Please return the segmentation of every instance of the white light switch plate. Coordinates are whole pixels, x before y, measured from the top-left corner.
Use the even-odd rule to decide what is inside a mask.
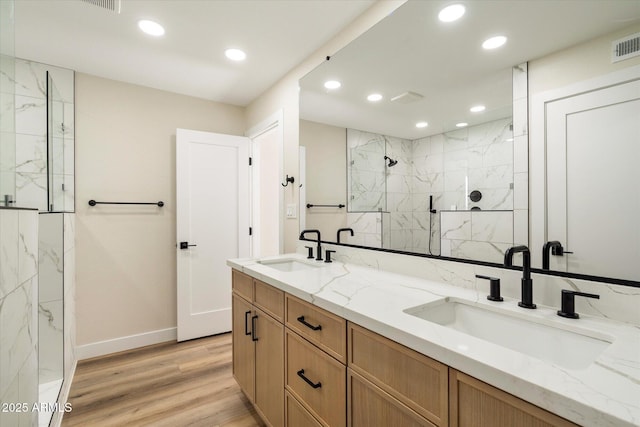
[[[296,218],[297,216],[297,209],[296,204],[288,204],[286,210],[286,218]]]

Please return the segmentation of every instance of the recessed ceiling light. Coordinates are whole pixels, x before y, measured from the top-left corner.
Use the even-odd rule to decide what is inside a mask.
[[[328,89],[338,89],[340,86],[341,88],[341,83],[339,81],[333,80],[329,80],[324,83],[324,87]]]
[[[377,102],[381,100],[383,98],[381,94],[375,93],[367,96],[367,100],[371,102]]]
[[[235,61],[241,61],[245,59],[246,59],[246,54],[244,51],[235,48],[225,49],[225,56],[229,59]]]
[[[470,108],[470,111],[475,113],[476,112],[481,112],[485,110],[487,108],[483,105],[477,105]]]
[[[507,39],[505,36],[496,36],[488,39],[483,42],[482,46],[483,48],[488,50],[493,49],[500,47],[506,43]]]
[[[161,25],[156,22],[148,20],[138,20],[138,26],[141,30],[147,34],[158,37],[164,35],[165,31]]]
[[[439,20],[443,22],[452,22],[457,20],[463,16],[465,12],[465,7],[461,4],[453,4],[442,9],[438,16]]]
[[[418,128],[424,128],[428,126],[428,123],[423,121],[421,122],[417,122],[415,126]]]
[[[457,123],[456,126],[457,127],[464,127],[468,126],[468,123],[464,122],[459,122],[461,123]]]

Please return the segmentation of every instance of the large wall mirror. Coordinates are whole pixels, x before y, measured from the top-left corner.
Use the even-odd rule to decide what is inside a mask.
[[[300,145],[304,147],[302,200],[307,200],[301,211],[304,227],[321,230],[323,240],[413,253],[495,263],[501,263],[506,249],[515,244],[529,244],[537,267],[542,268],[542,244],[549,236],[533,236],[540,227],[531,225],[531,192],[546,186],[547,177],[530,173],[537,166],[530,163],[529,95],[528,80],[535,71],[537,83],[545,79],[544,58],[553,57],[559,62],[572,60],[562,53],[592,40],[616,34],[640,32],[640,1],[589,2],[487,1],[459,2],[467,8],[460,20],[445,23],[437,18],[441,10],[452,2],[430,1],[409,1],[300,80]],[[580,262],[552,263],[551,267],[559,271],[635,280],[640,276],[616,275],[616,270],[580,271]],[[502,34],[508,38],[503,47],[483,49],[483,41]],[[574,83],[579,76],[553,76],[565,86]],[[636,58],[614,67],[625,68],[640,64]],[[640,258],[640,235],[631,247]],[[352,228],[354,233],[346,232],[336,235],[339,228]],[[608,61],[611,48],[605,46]]]

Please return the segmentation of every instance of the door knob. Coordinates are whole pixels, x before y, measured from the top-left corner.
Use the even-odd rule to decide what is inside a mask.
[[[190,247],[198,246],[195,244],[188,244],[188,242],[184,241],[185,242],[180,242],[180,249],[183,250],[188,249]]]

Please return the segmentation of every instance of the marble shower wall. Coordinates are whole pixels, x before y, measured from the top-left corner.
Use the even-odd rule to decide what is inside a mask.
[[[61,199],[56,201],[56,206],[62,206],[64,211],[74,211],[74,71],[16,58],[15,70],[15,163],[12,172],[15,178],[15,198],[17,206],[48,210],[47,201],[47,147],[46,72],[49,71],[63,100],[64,122],[54,127],[54,137],[61,142],[62,150],[58,150],[54,159],[53,182],[61,188],[64,183],[64,191],[56,187],[56,193],[60,194]]]
[[[14,54],[15,48],[14,23],[14,0],[0,1],[0,204],[4,205],[4,194],[15,196],[15,176],[12,170],[15,164],[15,59]]]
[[[348,212],[374,212],[386,210],[385,154],[386,150],[386,136],[351,129],[347,129],[347,181]]]
[[[38,214],[36,210],[12,209],[4,209],[0,206],[0,401],[6,403],[26,403],[30,406],[28,412],[0,411],[0,426],[28,426],[37,425],[39,413],[31,411],[31,406],[38,401],[38,356],[37,352],[38,338],[37,333],[38,303]]]

